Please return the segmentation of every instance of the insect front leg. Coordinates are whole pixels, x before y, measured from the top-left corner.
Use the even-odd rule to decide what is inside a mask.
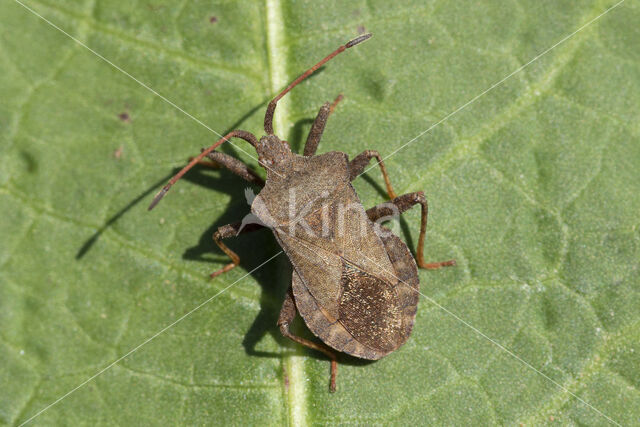
[[[293,335],[290,328],[297,313],[297,308],[294,300],[292,288],[290,287],[285,297],[279,316],[277,323],[282,335],[300,344],[323,353],[331,360],[330,387],[331,392],[336,392],[337,363],[337,359],[335,354],[327,346],[315,343],[306,339]]]
[[[338,103],[343,99],[343,95],[339,94],[331,105],[328,101],[321,107],[313,123],[305,144],[303,155],[306,156],[310,156],[314,155],[321,139],[328,118],[335,108]]]
[[[243,227],[241,222],[234,223],[221,226],[213,235],[213,240],[223,252],[231,258],[232,262],[220,269],[210,274],[211,279],[232,269],[238,265],[240,261],[240,259],[238,255],[224,244],[221,240],[230,237],[236,237],[238,234],[256,231],[265,227],[259,224],[248,224]]]
[[[391,185],[387,171],[379,152],[374,150],[366,150],[358,155],[352,160],[349,163],[350,180],[352,181],[361,174],[362,174],[365,168],[370,162],[372,158],[376,158],[380,167],[384,179],[388,194],[390,199],[395,199],[396,195]]]
[[[394,213],[401,214],[416,204],[421,204],[421,222],[420,233],[416,253],[416,261],[419,267],[427,269],[436,269],[447,266],[452,266],[456,265],[455,259],[441,262],[429,263],[425,262],[423,251],[427,225],[428,209],[428,204],[423,191],[412,193],[408,193],[395,198],[389,202],[381,204],[371,208],[366,211],[367,215],[371,221],[375,221],[381,218],[392,216]],[[389,204],[393,204],[396,209],[395,213]]]
[[[243,162],[227,154],[217,151],[213,151],[206,156],[213,162],[203,161],[198,162],[198,164],[207,167],[217,168],[221,166],[226,168],[236,175],[244,179],[261,187],[264,187],[264,181],[256,172]]]

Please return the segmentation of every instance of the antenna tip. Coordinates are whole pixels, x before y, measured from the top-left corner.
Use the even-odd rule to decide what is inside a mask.
[[[348,48],[352,47],[360,43],[365,41],[371,37],[372,37],[372,33],[368,33],[359,36],[353,39],[346,44],[345,47]]]
[[[158,192],[152,201],[148,208],[148,211],[150,211],[156,206],[169,190],[169,186],[165,186]]]

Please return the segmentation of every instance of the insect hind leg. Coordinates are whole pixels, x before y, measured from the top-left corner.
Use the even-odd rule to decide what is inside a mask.
[[[297,309],[294,300],[292,288],[289,288],[282,306],[277,323],[282,335],[302,345],[321,352],[327,356],[331,361],[330,388],[331,393],[336,391],[337,363],[337,359],[335,353],[328,348],[327,346],[318,344],[303,338],[297,336],[292,333],[290,329],[293,321],[297,313]]]

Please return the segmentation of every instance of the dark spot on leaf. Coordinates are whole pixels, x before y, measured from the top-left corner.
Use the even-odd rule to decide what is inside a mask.
[[[119,119],[124,122],[130,122],[131,119],[129,114],[127,112],[123,112],[118,115],[118,117]]]
[[[390,87],[388,78],[378,72],[371,71],[368,72],[369,76],[362,84],[366,91],[376,100],[381,102],[385,99],[389,91]]]
[[[357,33],[360,35],[365,33],[366,31],[364,26],[363,25],[359,25],[357,28]]]
[[[217,23],[218,21],[218,17],[216,16],[212,16],[209,18],[209,22],[212,24]]]
[[[26,165],[27,172],[32,173],[36,171],[38,167],[38,164],[36,160],[33,155],[25,151],[20,151],[20,156],[24,161]]]

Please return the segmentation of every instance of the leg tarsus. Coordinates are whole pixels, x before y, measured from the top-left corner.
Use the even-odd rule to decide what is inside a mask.
[[[330,382],[329,389],[332,393],[336,392],[337,388],[336,382],[338,365],[336,359],[331,359],[330,364]]]
[[[330,107],[330,113],[333,113],[338,103],[344,98],[343,94],[339,94],[334,100]]]
[[[429,269],[437,269],[448,266],[455,266],[456,264],[454,259],[441,262],[429,263],[426,262],[424,256],[424,246],[426,233],[428,214],[428,203],[423,191],[414,193],[415,201],[414,203],[421,203],[421,224],[416,257],[417,264],[420,268]]]
[[[240,260],[239,256],[233,251],[220,241],[224,238],[220,232],[219,228],[213,235],[213,240],[224,253],[231,258],[232,262],[226,265],[222,268],[210,274],[211,279],[217,276],[227,272],[235,267],[239,264]]]
[[[293,296],[292,289],[289,288],[282,306],[277,323],[282,335],[300,344],[323,353],[331,360],[330,387],[331,392],[336,392],[337,362],[336,354],[324,344],[318,344],[303,338],[294,335],[290,330],[291,325],[297,313],[297,310]]]
[[[241,233],[244,233],[258,230],[265,227],[258,224],[250,224],[241,229],[243,223],[238,222],[229,224],[219,227],[213,235],[213,240],[224,253],[231,258],[232,262],[226,265],[222,268],[210,274],[211,279],[231,270],[239,264],[240,260],[239,256],[222,242],[222,239],[230,237],[234,237]]]
[[[393,189],[384,163],[378,151],[372,150],[366,150],[358,155],[349,163],[350,179],[352,181],[359,176],[370,162],[372,158],[376,158],[377,162],[380,167],[387,190],[390,199],[395,199],[397,196]]]
[[[429,269],[433,270],[438,269],[442,267],[455,266],[457,262],[454,259],[450,260],[441,262],[429,263],[423,264],[421,267],[425,269]]]

